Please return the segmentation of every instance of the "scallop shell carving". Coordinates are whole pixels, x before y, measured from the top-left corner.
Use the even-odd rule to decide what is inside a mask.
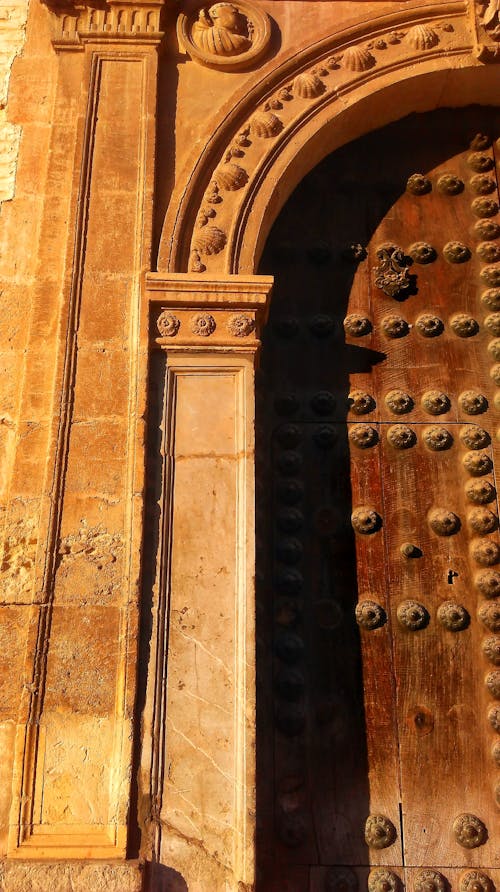
[[[226,244],[226,235],[222,230],[214,226],[204,226],[196,235],[193,242],[193,249],[203,255],[212,255],[217,254],[222,251]]]
[[[236,164],[232,163],[228,163],[217,171],[217,182],[219,186],[228,191],[236,191],[244,186],[248,180],[248,174],[243,168]]]
[[[439,43],[439,35],[432,29],[425,25],[417,25],[409,30],[406,39],[415,50],[424,50],[429,49],[435,46]]]
[[[366,49],[356,46],[350,46],[345,52],[342,60],[345,67],[352,71],[360,72],[365,71],[373,67],[376,63],[375,57]]]
[[[270,111],[260,111],[253,116],[250,122],[250,130],[253,136],[264,138],[270,138],[279,134],[283,128],[283,123],[279,117]]]
[[[300,97],[305,99],[317,97],[323,93],[325,89],[325,85],[318,76],[312,73],[307,72],[296,76],[293,87],[296,94]]]

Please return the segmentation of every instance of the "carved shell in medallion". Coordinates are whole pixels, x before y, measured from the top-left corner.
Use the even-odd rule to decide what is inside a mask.
[[[352,71],[359,72],[368,70],[376,64],[376,59],[369,50],[358,46],[351,46],[344,52],[342,60],[345,67]]]
[[[283,123],[277,115],[270,111],[258,111],[252,118],[250,122],[250,131],[253,136],[264,138],[270,138],[279,134],[283,128]]]
[[[236,337],[247,337],[251,334],[255,327],[255,322],[251,317],[244,314],[235,314],[230,316],[227,322],[227,328],[230,333],[231,334]]]
[[[418,871],[414,883],[415,892],[446,892],[447,886],[445,879],[442,874],[434,870],[428,869]]]
[[[375,868],[370,873],[368,879],[368,892],[397,892],[401,885],[399,877],[393,872],[384,868]]]
[[[450,432],[444,428],[439,426],[434,426],[425,429],[423,437],[425,443],[428,448],[434,451],[442,451],[450,448],[453,443],[453,438]]]
[[[315,98],[321,95],[325,91],[325,86],[319,77],[311,72],[305,72],[305,73],[297,75],[293,83],[293,89],[295,94],[301,98],[308,99]]]
[[[472,544],[472,555],[475,561],[482,566],[488,567],[493,566],[499,562],[500,556],[500,547],[496,542],[489,540],[480,540]],[[499,609],[499,619],[500,617],[500,607]]]
[[[463,848],[475,848],[485,843],[487,839],[488,835],[486,828],[482,821],[477,816],[470,814],[462,814],[457,817],[453,824],[453,832],[456,840]]]
[[[443,509],[434,509],[429,514],[429,525],[435,534],[441,536],[450,536],[459,531],[461,525],[459,517],[454,512]]]
[[[470,617],[466,609],[461,605],[452,601],[447,601],[440,605],[437,612],[437,618],[444,628],[452,632],[461,631],[467,628],[470,622]]]
[[[199,313],[193,316],[190,322],[190,326],[193,333],[198,336],[207,337],[211,335],[215,331],[216,325],[215,319],[211,314]]]
[[[485,679],[485,683],[488,690],[492,697],[496,699],[500,699],[500,670],[495,670],[488,673]]]
[[[490,313],[484,320],[484,323],[487,329],[495,336],[500,336],[500,312]]]
[[[473,480],[465,487],[465,492],[468,499],[475,504],[487,504],[493,501],[496,495],[496,491],[492,484],[485,480]]]
[[[372,848],[379,849],[387,848],[394,843],[397,837],[396,830],[392,822],[386,816],[378,814],[373,814],[367,818],[365,826],[365,840],[368,846]]]
[[[497,634],[500,630],[500,606],[496,601],[495,601],[481,605],[478,611],[478,616],[480,620],[490,632]]]
[[[473,531],[479,535],[486,535],[496,530],[498,525],[498,518],[493,512],[486,508],[475,508],[468,515],[468,520]]]
[[[425,25],[416,25],[409,30],[406,36],[406,39],[413,48],[417,50],[424,50],[429,49],[435,46],[439,43],[439,37],[436,31]]]
[[[482,872],[477,870],[468,870],[460,877],[459,886],[459,892],[494,892],[494,887],[490,878]]]
[[[475,583],[480,592],[485,598],[492,599],[497,598],[500,594],[500,573],[495,570],[486,570],[478,574],[475,578]]]
[[[172,313],[164,310],[159,316],[156,323],[159,334],[163,337],[175,337],[179,331],[180,325],[180,320]]]
[[[349,441],[362,450],[375,446],[378,441],[378,434],[376,429],[370,425],[366,424],[356,424],[351,427],[349,431]]]
[[[356,622],[363,628],[369,630],[373,630],[382,626],[387,621],[387,617],[385,611],[381,605],[374,601],[366,600],[358,603],[355,609]]]
[[[483,640],[482,647],[483,653],[488,660],[496,666],[500,666],[500,637],[496,636],[492,636]]]
[[[359,886],[357,877],[352,869],[345,867],[337,867],[329,869],[325,877],[325,883],[324,888],[325,892],[357,892]]]
[[[225,233],[217,227],[213,226],[206,226],[199,230],[196,234],[193,241],[193,247],[199,254],[211,256],[219,253],[225,247],[227,239]]]
[[[469,449],[482,449],[486,447],[490,444],[491,440],[489,433],[479,426],[471,424],[463,427],[460,432],[460,438],[463,444]]]
[[[229,163],[217,170],[216,175],[218,185],[227,191],[236,191],[245,186],[248,180],[248,173],[241,167],[234,163]]]

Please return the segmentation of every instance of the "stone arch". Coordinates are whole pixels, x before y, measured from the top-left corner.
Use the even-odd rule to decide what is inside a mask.
[[[281,207],[301,179],[330,152],[356,138],[414,112],[425,112],[441,106],[459,107],[475,103],[494,105],[498,103],[491,69],[479,61],[475,50],[472,23],[462,4],[441,2],[384,15],[324,39],[291,57],[271,74],[267,74],[240,100],[209,141],[194,166],[188,182],[174,199],[164,223],[159,252],[158,270],[214,275],[255,273],[268,232]]]

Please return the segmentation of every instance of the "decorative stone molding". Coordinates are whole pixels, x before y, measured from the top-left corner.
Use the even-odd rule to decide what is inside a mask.
[[[500,62],[500,5],[498,0],[474,0],[471,4],[471,8],[476,40],[476,50],[477,58],[483,63]]]
[[[160,267],[202,273],[236,272],[242,268],[241,254],[250,252],[248,237],[248,215],[253,212],[258,194],[268,181],[270,168],[287,154],[288,147],[303,126],[310,130],[313,119],[324,114],[343,97],[344,102],[352,103],[356,91],[365,89],[368,81],[389,76],[394,79],[395,72],[411,68],[412,76],[419,65],[434,65],[445,57],[468,53],[473,49],[470,23],[460,2],[450,2],[390,14],[374,21],[370,30],[365,23],[328,38],[285,63],[270,76],[266,75],[241,102],[203,151],[193,176],[172,217],[168,216],[160,249]],[[246,245],[241,244],[243,230],[246,234]]]
[[[164,0],[149,0],[145,2],[138,0],[110,0],[105,5],[86,5],[70,4],[63,6],[48,4],[54,14],[52,24],[54,30],[53,45],[56,50],[82,50],[86,43],[112,43],[116,42],[158,44],[164,35],[160,30],[160,15]]]
[[[271,25],[269,17],[263,10],[246,0],[239,0],[235,3],[221,2],[203,6],[193,13],[188,15],[181,13],[178,19],[177,30],[180,45],[192,59],[202,65],[223,70],[240,71],[252,66],[259,61],[268,48],[271,35]]]

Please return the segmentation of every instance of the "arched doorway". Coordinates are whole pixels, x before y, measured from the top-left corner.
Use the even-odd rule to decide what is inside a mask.
[[[494,462],[500,365],[500,286],[497,164],[499,158],[500,112],[472,107],[413,116],[336,151],[303,180],[282,211],[268,239],[259,272],[275,275],[275,292],[264,342],[258,391],[257,470],[258,604],[258,892],[361,889],[371,868],[370,889],[394,889],[403,881],[409,889],[488,888],[498,866],[499,743],[498,596],[500,585]]]

